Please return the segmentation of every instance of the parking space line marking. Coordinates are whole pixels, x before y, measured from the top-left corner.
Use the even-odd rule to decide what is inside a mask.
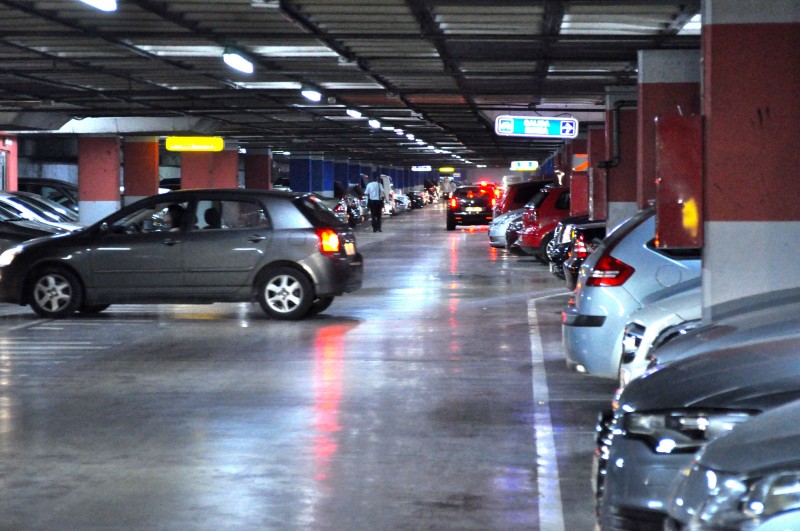
[[[530,299],[528,303],[528,316],[532,366],[532,387],[535,430],[535,440],[537,471],[537,482],[540,529],[551,531],[564,531],[564,520],[560,486],[560,479],[549,402],[549,393],[544,362],[544,348],[539,329],[538,315],[535,306],[536,301],[565,294],[561,292]]]

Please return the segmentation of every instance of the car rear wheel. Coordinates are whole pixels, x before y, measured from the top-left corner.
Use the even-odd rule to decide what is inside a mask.
[[[448,231],[452,231],[456,229],[456,224],[455,220],[449,217],[447,219],[446,228]]]
[[[261,280],[258,291],[258,299],[263,310],[272,318],[282,320],[293,320],[302,318],[308,313],[314,301],[313,289],[311,283],[303,273],[294,268],[285,266],[272,269]]]
[[[335,297],[331,296],[317,298],[315,301],[314,301],[308,311],[307,316],[312,316],[322,312],[326,310],[332,303]]]
[[[82,294],[80,283],[75,275],[69,270],[59,267],[46,267],[34,273],[29,286],[28,300],[31,307],[38,315],[47,318],[62,318],[71,315],[81,306]]]

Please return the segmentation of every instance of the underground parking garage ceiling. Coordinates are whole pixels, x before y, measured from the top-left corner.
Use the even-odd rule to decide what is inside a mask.
[[[635,86],[638,49],[700,49],[699,1],[513,0],[276,0],[116,0],[116,11],[102,11],[79,0],[0,0],[0,118],[13,115],[14,121],[0,123],[0,129],[36,131],[36,124],[59,123],[61,119],[117,118],[124,134],[125,118],[151,118],[155,135],[166,117],[215,124],[215,133],[244,147],[395,165],[450,163],[505,166],[512,160],[542,160],[561,147],[563,140],[502,137],[494,134],[494,118],[499,114],[579,117],[583,133],[588,125],[602,123],[606,93]],[[222,60],[226,51],[253,65],[251,74],[236,70]],[[319,92],[319,101],[312,101],[300,94],[307,87]]]

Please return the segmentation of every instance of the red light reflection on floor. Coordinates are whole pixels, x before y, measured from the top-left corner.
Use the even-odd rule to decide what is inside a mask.
[[[338,445],[334,434],[342,429],[339,423],[339,414],[343,385],[343,377],[344,335],[353,325],[332,325],[320,328],[317,332],[314,343],[315,347],[315,359],[313,375],[314,401],[314,427],[316,434],[314,441],[314,453],[318,461],[317,473],[314,478],[323,479],[327,478],[327,470],[331,457],[338,451]]]

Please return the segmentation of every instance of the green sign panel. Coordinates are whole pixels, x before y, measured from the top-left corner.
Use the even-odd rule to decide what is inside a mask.
[[[578,120],[570,117],[563,117],[517,116],[501,115],[496,118],[495,125],[496,134],[504,136],[515,136],[549,138],[565,138],[569,139],[577,137],[578,131]]]

